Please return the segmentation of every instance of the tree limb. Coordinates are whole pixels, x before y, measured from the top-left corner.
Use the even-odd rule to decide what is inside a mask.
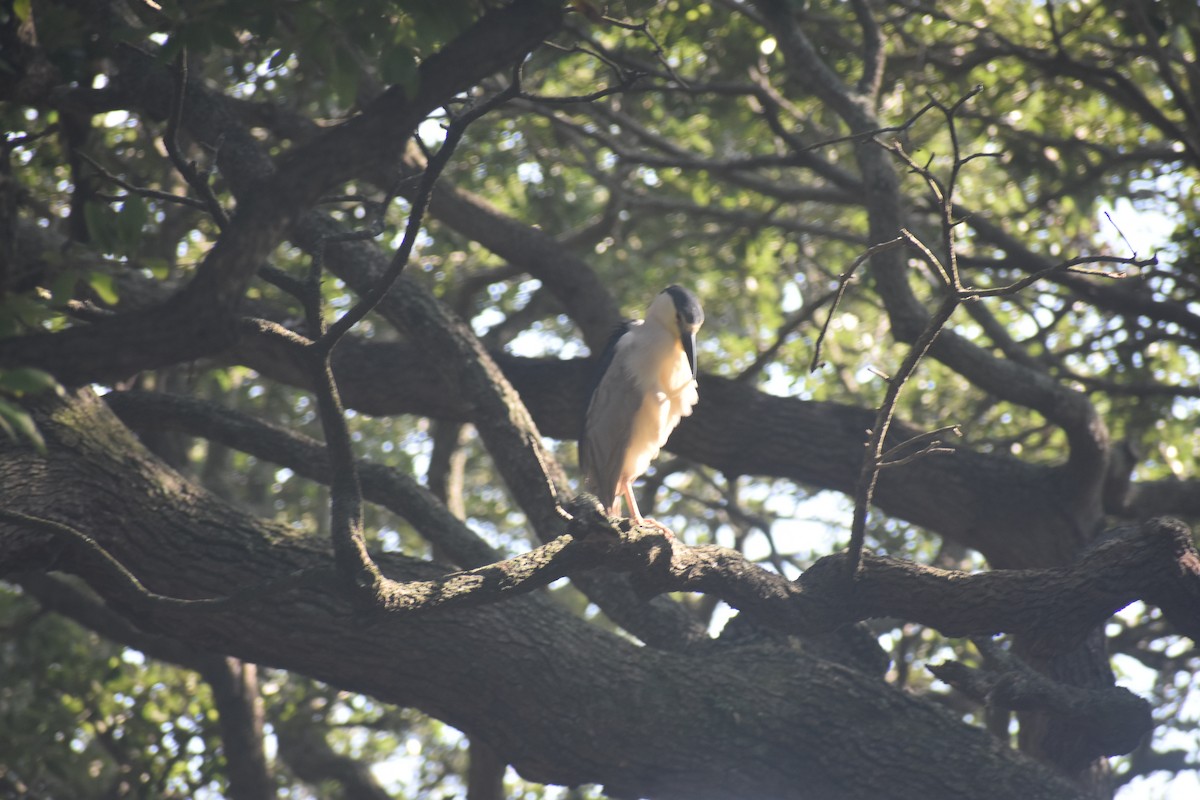
[[[414,706],[486,740],[527,778],[549,783],[606,783],[611,791],[662,798],[742,796],[850,798],[870,794],[879,774],[894,791],[926,796],[1063,798],[1076,796],[1070,785],[938,708],[843,667],[826,666],[800,651],[710,645],[680,653],[638,648],[562,612],[535,594],[468,611],[444,609],[431,616],[403,612],[364,617],[336,591],[263,594],[253,605],[171,612],[170,635],[250,661],[284,667],[391,702]],[[329,560],[328,546],[282,527],[257,523],[178,479],[138,447],[94,400],[44,406],[38,420],[50,445],[46,454],[9,446],[0,464],[0,505],[23,513],[69,515],[150,590],[194,597],[221,595],[292,572],[321,569]],[[671,545],[659,535],[634,529],[615,536],[619,558],[649,566],[650,592],[680,585],[703,590],[713,581],[736,587],[771,624],[791,624],[803,615],[784,610],[827,590],[820,578],[844,585],[844,568],[810,569],[801,592],[754,573],[719,575],[735,566],[717,550]],[[1164,580],[1164,537],[1152,534],[1098,553],[1086,568],[965,577],[997,583],[973,594],[1000,623],[1039,627],[997,599],[1024,595],[1027,611],[1046,604],[1043,620],[1063,612],[1062,604],[1035,595],[1048,587],[1086,589],[1120,603],[1114,562],[1124,561],[1133,587]],[[866,568],[879,592],[934,587],[937,593],[960,591],[948,575],[867,559]],[[0,560],[9,565],[34,564],[40,543],[7,523],[0,528]],[[380,565],[393,581],[425,583],[443,578],[436,566],[396,556],[380,556]],[[104,598],[123,607],[123,590],[83,561],[58,563],[81,571]],[[913,771],[910,742],[932,736],[939,746],[922,750],[935,769]],[[840,757],[849,748],[870,751],[879,769],[866,771]],[[1101,613],[1081,598],[1065,606],[1065,615]],[[846,725],[820,726],[832,700]],[[139,626],[157,621],[133,605],[125,609]],[[735,768],[729,757],[744,765],[747,747],[755,747],[754,770]],[[590,731],[619,729],[626,734],[598,742]],[[941,598],[929,614],[961,615]],[[719,689],[732,705],[698,702]],[[844,618],[843,603],[835,599],[828,621]],[[855,603],[876,596],[858,586]],[[669,561],[650,558],[669,544]],[[951,765],[973,762],[970,774]],[[980,783],[980,768],[997,777]],[[664,757],[679,767],[664,772]],[[103,501],[120,495],[119,507]]]

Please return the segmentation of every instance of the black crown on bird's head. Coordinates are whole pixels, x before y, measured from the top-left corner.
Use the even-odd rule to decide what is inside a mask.
[[[699,328],[704,321],[704,313],[697,297],[690,291],[678,285],[671,285],[664,289],[662,293],[669,295],[674,305],[681,327],[686,326],[694,330]]]

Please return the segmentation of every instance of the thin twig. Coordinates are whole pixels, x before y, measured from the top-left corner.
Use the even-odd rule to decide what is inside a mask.
[[[206,178],[200,175],[193,162],[188,161],[181,152],[178,141],[178,137],[182,122],[185,97],[188,79],[187,56],[187,47],[182,47],[177,57],[175,65],[176,83],[172,98],[167,130],[163,138],[164,145],[171,161],[190,187],[199,194],[206,208],[220,229],[226,228],[230,219],[220,204]]]
[[[886,383],[892,380],[891,376],[886,373],[879,368],[873,365],[867,365],[866,370],[882,380]]]
[[[882,469],[906,465],[921,459],[929,455],[952,454],[956,452],[955,448],[951,447],[943,446],[940,441],[935,441],[915,452],[903,457],[890,459],[885,456],[879,461],[879,468]]]
[[[200,200],[187,196],[176,195],[168,192],[136,186],[110,172],[80,149],[75,153],[86,162],[104,178],[130,193],[137,195],[188,206],[202,210],[208,210],[207,204]],[[124,199],[120,197],[106,198],[115,201],[120,201]],[[98,193],[97,197],[105,197]]]
[[[517,95],[520,99],[546,105],[564,105],[588,103],[618,93],[626,91],[631,88],[644,77],[646,73],[634,72],[629,73],[622,73],[622,79],[616,84],[585,95],[551,97],[524,93]]]
[[[912,246],[918,250],[946,288],[950,288],[954,286],[953,278],[942,263],[927,245],[908,229],[900,228],[901,234]]]
[[[738,382],[747,382],[756,377],[771,362],[793,333],[803,324],[812,319],[822,306],[839,296],[839,290],[834,290],[806,303],[802,307],[780,326],[772,343],[755,357],[753,362],[733,379]]]
[[[602,20],[613,26],[640,33],[648,39],[654,48],[657,58],[672,79],[682,87],[687,88],[689,84],[679,76],[671,65],[662,46],[654,35],[649,29],[648,21],[643,21],[639,23],[633,23],[605,16]]]
[[[847,569],[851,577],[856,576],[860,568],[865,534],[867,515],[878,479],[882,455],[882,447],[892,420],[900,391],[911,376],[961,301],[955,293],[948,293],[930,319],[925,329],[908,353],[896,375],[888,381],[888,387],[869,435],[855,493],[855,506],[848,549]]]
[[[813,357],[810,363],[810,372],[814,372],[822,366],[821,355],[822,345],[833,317],[850,281],[858,268],[871,256],[897,246],[906,240],[902,237],[897,238],[873,245],[855,259],[847,270],[839,276],[839,284],[825,322],[819,332],[817,340],[814,345]]]
[[[900,392],[959,305],[981,298],[1014,294],[1053,272],[1078,270],[1084,264],[1103,263],[1142,266],[1153,264],[1156,260],[1108,256],[1080,256],[1039,271],[1007,286],[993,289],[965,288],[959,273],[955,235],[954,198],[960,169],[976,156],[962,156],[956,128],[956,114],[981,88],[977,87],[948,107],[934,98],[918,114],[934,108],[944,115],[951,139],[952,161],[948,176],[944,183],[931,172],[932,156],[926,165],[918,164],[899,142],[878,142],[924,180],[935,200],[940,219],[946,261],[942,261],[910,231],[901,229],[901,240],[911,243],[935,271],[945,286],[945,294],[894,377],[888,379],[885,397],[878,410],[874,426],[868,432],[868,439],[855,491],[855,506],[847,555],[847,566],[851,579],[858,574],[861,564],[867,517],[880,471],[884,466],[897,466],[927,455],[948,452],[937,441],[906,457],[893,458],[895,451],[916,441],[911,440],[884,454],[882,450]],[[1118,277],[1118,273],[1107,272],[1106,277]]]
[[[1157,257],[1153,256],[1146,258],[1098,255],[1094,256],[1082,256],[1064,261],[1031,274],[1004,287],[985,289],[962,288],[958,294],[964,299],[971,299],[1012,295],[1054,273],[1066,271],[1114,279],[1122,279],[1127,277],[1129,273],[1084,269],[1079,268],[1086,264],[1123,264],[1141,268],[1157,264]]]
[[[1109,212],[1105,210],[1104,215],[1105,219],[1111,224],[1128,248],[1133,256],[1137,256],[1136,250],[1132,245],[1121,229],[1116,223]]]
[[[936,437],[949,433],[961,437],[962,431],[959,425],[949,425],[930,431],[918,434],[896,445],[881,454],[881,460],[886,461],[896,458],[896,454],[902,450],[914,446],[919,443],[934,440],[931,444],[940,444]]]
[[[9,150],[16,147],[28,146],[29,144],[58,132],[59,128],[58,123],[52,123],[42,130],[37,132],[17,135],[9,134],[5,134],[5,138],[3,144],[4,149]]]
[[[420,185],[412,202],[408,221],[403,239],[387,269],[367,294],[332,325],[318,343],[318,352],[329,353],[346,333],[375,307],[391,288],[409,262],[434,186],[470,123],[519,94],[520,85],[514,80],[506,89],[466,112],[449,124],[443,144],[427,163]]]
[[[193,611],[213,612],[234,609],[260,602],[266,596],[286,593],[294,589],[322,581],[332,573],[327,567],[321,567],[295,571],[280,578],[245,587],[225,596],[194,599],[177,598],[160,594],[149,589],[123,564],[110,552],[92,537],[68,524],[46,518],[0,508],[0,520],[51,535],[93,562],[123,602],[153,615],[157,612],[166,611],[180,612]]]
[[[314,382],[314,390],[331,468],[330,519],[335,561],[340,579],[358,601],[375,608],[388,606],[393,584],[385,578],[367,550],[365,542],[362,494],[343,406],[332,370],[331,353],[348,331],[371,311],[391,289],[409,262],[434,186],[469,124],[520,92],[518,65],[507,88],[453,120],[439,149],[428,161],[412,203],[403,239],[384,273],[351,309],[323,331],[319,284],[324,248],[329,238],[319,241],[314,250],[306,312],[318,338],[308,350]]]

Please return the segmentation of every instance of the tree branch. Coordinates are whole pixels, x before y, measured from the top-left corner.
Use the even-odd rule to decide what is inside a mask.
[[[557,783],[604,782],[612,793],[704,800],[733,791],[743,796],[850,798],[869,791],[871,778],[841,757],[849,746],[868,750],[895,790],[914,795],[965,794],[978,798],[1058,798],[1075,796],[1066,782],[1018,755],[995,747],[986,733],[854,670],[824,665],[802,651],[712,644],[689,654],[639,648],[572,617],[534,593],[470,611],[439,610],[437,625],[416,613],[363,616],[337,591],[305,591],[299,595],[267,593],[250,605],[196,612],[172,609],[171,635],[249,661],[284,667],[391,702],[418,707],[489,743],[528,779]],[[9,448],[0,463],[0,507],[35,515],[68,513],[149,588],[194,597],[226,595],[237,588],[328,564],[328,550],[309,536],[255,521],[179,480],[133,443],[98,402],[80,400],[40,406],[38,421],[50,446],[44,456],[29,448]],[[599,529],[570,545],[612,555],[617,567],[648,575],[647,591],[727,585],[731,597],[774,626],[808,625],[828,608],[822,623],[836,625],[899,591],[902,609],[968,627],[972,609],[990,618],[985,626],[1041,629],[1056,647],[1055,620],[1091,617],[1127,600],[1124,593],[1170,581],[1197,580],[1181,573],[1173,550],[1180,530],[1163,523],[1147,527],[1148,535],[1100,548],[1076,569],[960,576],[869,557],[848,602],[827,587],[846,586],[844,562],[808,570],[802,587],[730,560],[717,548],[686,548],[647,530],[613,531],[597,517]],[[435,583],[504,595],[506,587],[441,576],[435,566],[396,556],[379,557],[386,575],[400,583]],[[0,562],[31,564],[36,541],[8,524],[0,527]],[[911,750],[895,743],[929,735],[939,743],[926,753],[934,770],[911,771]],[[87,563],[75,563],[105,599],[120,601],[123,590]],[[562,725],[562,710],[626,734],[597,743],[592,726]],[[982,784],[952,765],[969,762],[1005,779]],[[645,752],[661,753],[667,741],[680,768],[664,775],[659,756],[646,763]],[[751,745],[759,748],[760,767],[749,771],[732,767]],[[847,726],[812,726],[835,707]],[[695,702],[719,691],[732,705]],[[147,620],[137,607],[127,610],[140,627]],[[977,601],[956,604],[958,592]],[[103,499],[120,495],[119,507]]]
[[[382,608],[391,614],[427,613],[441,609],[479,606],[527,592],[579,571],[603,566],[632,573],[635,587],[645,596],[676,591],[709,592],[762,622],[789,633],[813,635],[877,616],[891,616],[928,625],[949,636],[1012,633],[1023,636],[1028,649],[1055,654],[1076,646],[1096,625],[1137,598],[1156,605],[1180,632],[1200,642],[1200,559],[1186,525],[1163,518],[1114,533],[1065,569],[1000,570],[971,574],[926,567],[900,559],[864,554],[858,575],[848,573],[849,554],[823,557],[794,582],[752,564],[738,552],[715,546],[689,547],[651,527],[614,529],[592,501],[574,502],[563,534],[534,550],[478,568],[420,580],[387,580],[381,591]],[[9,524],[37,530],[64,547],[56,558],[82,574],[95,576],[131,611],[163,621],[243,607],[247,602],[307,588],[325,591],[329,570],[302,570],[257,587],[243,587],[229,596],[202,600],[169,599],[150,590],[94,538],[69,525],[16,511],[10,498],[0,517]]]
[[[1093,758],[1131,753],[1154,726],[1149,703],[1123,688],[1085,689],[1053,681],[987,640],[976,640],[986,660],[983,668],[973,669],[956,660],[929,666],[930,671],[939,679],[992,708],[1014,711],[1044,711],[1073,720],[1079,729],[1086,731],[1087,742],[1083,749]]]
[[[277,164],[270,161],[231,112],[216,101],[191,92],[180,114],[182,127],[198,142],[222,142],[217,161],[238,198],[238,211],[205,258],[191,283],[165,305],[62,331],[0,340],[0,366],[37,365],[68,385],[79,385],[211,355],[224,349],[235,341],[234,310],[260,265],[301,213],[340,183],[376,169],[379,161],[397,160],[412,131],[435,108],[526,53],[561,24],[561,9],[542,0],[520,0],[490,11],[419,66],[418,93],[409,98],[400,87],[389,90],[355,118],[288,152]],[[121,70],[109,86],[126,95],[129,106],[161,120],[171,115],[174,82],[166,69],[146,54],[127,47],[118,53]]]
[[[136,431],[164,429],[178,431],[216,442],[290,469],[304,477],[328,485],[331,481],[328,455],[322,443],[296,432],[259,420],[239,411],[192,398],[153,392],[110,392],[104,399],[119,417]],[[438,550],[459,566],[473,567],[497,561],[501,555],[478,536],[407,473],[358,459],[355,466],[360,477],[364,496],[372,502],[387,508],[405,519]]]
[[[1068,559],[1074,546],[1061,540],[1060,520],[1070,516],[1060,491],[1061,469],[960,446],[955,453],[887,470],[879,480],[874,500],[886,513],[906,519],[984,553],[993,567],[1033,566]],[[701,374],[702,401],[667,442],[669,451],[731,475],[766,475],[799,481],[806,485],[851,494],[861,463],[865,430],[871,428],[874,412],[865,408],[772,396],[737,381]],[[430,353],[414,346],[346,341],[340,349],[334,365],[347,405],[373,415],[415,414],[464,423],[472,418],[460,387],[429,364]],[[543,434],[565,440],[577,438],[593,365],[588,359],[558,360],[524,359],[496,351],[491,357],[519,393]],[[306,387],[308,378],[303,366],[273,339],[247,339],[235,354],[238,361],[275,380]],[[894,422],[887,449],[923,432],[908,423]],[[1170,504],[1147,512],[1181,514]]]

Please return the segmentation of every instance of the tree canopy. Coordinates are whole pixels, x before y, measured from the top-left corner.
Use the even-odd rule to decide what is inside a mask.
[[[713,0],[704,3],[513,0],[399,3],[8,0],[0,11],[0,513],[0,795],[19,797],[295,797],[1128,798],[1196,775],[1200,564],[1192,532],[1200,516],[1200,303],[1200,11],[1191,0]],[[579,486],[574,449],[599,353],[613,330],[672,282],[688,286],[704,304],[698,403],[640,486],[639,503],[675,533],[605,517]]]

